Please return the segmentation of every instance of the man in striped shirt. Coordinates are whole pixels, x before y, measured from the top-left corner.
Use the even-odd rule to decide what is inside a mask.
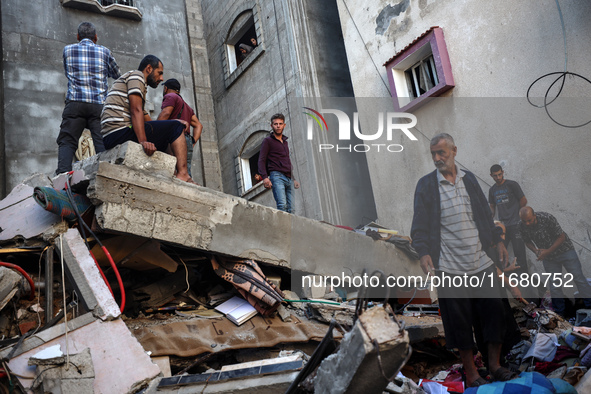
[[[85,127],[90,130],[93,140],[96,153],[105,151],[101,133],[100,118],[103,104],[108,90],[108,76],[115,79],[120,76],[120,70],[109,49],[96,44],[98,38],[93,24],[89,22],[82,22],[78,27],[77,38],[79,42],[65,47],[63,53],[63,61],[65,73],[68,80],[68,89],[59,134],[57,140],[58,148],[58,166],[56,174],[71,171],[73,158],[78,145],[78,141]]]
[[[184,132],[190,125],[182,119],[152,121],[148,113],[144,108],[147,90],[147,85],[155,89],[163,79],[163,64],[155,55],[147,55],[141,62],[138,69],[127,72],[114,82],[106,98],[101,118],[102,131],[105,148],[110,149],[127,141],[133,141],[139,143],[143,148],[146,154],[150,156],[157,150],[164,152],[169,145],[177,160],[175,176],[181,180],[194,183],[188,173],[187,166],[187,147],[185,141]]]
[[[495,227],[488,202],[472,172],[460,170],[455,163],[457,148],[453,139],[449,134],[443,133],[435,136],[430,143],[432,159],[437,169],[419,180],[415,193],[413,222],[411,232],[414,247],[419,254],[421,267],[425,273],[434,273],[441,281],[437,291],[447,347],[458,349],[465,369],[467,387],[474,387],[487,383],[479,374],[473,359],[473,328],[481,331],[488,350],[488,368],[495,380],[508,380],[517,376],[500,365],[500,353],[504,335],[504,309],[501,299],[500,285],[492,261],[484,251],[496,243],[501,261],[506,266],[508,256],[499,231]]]

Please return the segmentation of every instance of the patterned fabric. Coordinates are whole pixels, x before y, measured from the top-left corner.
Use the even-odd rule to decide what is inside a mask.
[[[120,71],[116,62],[109,49],[94,43],[89,39],[83,39],[78,43],[66,46],[63,52],[63,61],[65,73],[68,80],[68,89],[66,97],[67,100],[84,102],[96,104],[103,104],[108,90],[108,76],[115,79],[120,77]]]
[[[147,87],[142,71],[134,70],[126,73],[114,82],[109,92],[105,101],[101,117],[102,135],[106,136],[113,132],[132,125],[131,120],[129,95],[134,94],[140,95],[144,104],[147,91]],[[148,113],[144,110],[144,116]]]
[[[527,226],[520,221],[520,230],[522,238],[525,243],[529,243],[533,242],[536,248],[541,249],[549,249],[559,236],[564,233],[565,235],[565,240],[555,251],[547,257],[551,259],[561,254],[575,249],[572,242],[566,233],[565,234],[554,216],[548,213],[542,212],[535,212],[537,222],[531,226]]]
[[[462,170],[458,169],[454,185],[445,179],[441,173],[437,170],[437,177],[439,185],[441,216],[441,248],[439,264],[439,269],[445,272],[455,274],[466,274],[470,275],[480,272],[494,263],[483,251],[473,214],[470,198],[463,181],[465,174]]]
[[[33,196],[35,201],[43,208],[48,211],[58,215],[68,220],[73,220],[77,219],[77,215],[65,190],[58,191],[51,187],[35,187]],[[73,193],[74,201],[76,208],[81,215],[93,206],[90,201],[84,194]]]
[[[414,211],[411,231],[412,245],[420,257],[429,254],[436,269],[438,270],[441,245],[441,225],[440,220],[441,214],[440,197],[436,170],[422,177],[417,184],[414,199]],[[470,198],[473,218],[477,228],[480,241],[485,249],[501,241],[500,235],[502,231],[494,225],[488,202],[485,197],[474,174],[464,170],[465,175],[462,180]]]
[[[559,379],[549,379],[537,372],[524,372],[519,375],[519,378],[505,382],[495,382],[481,386],[472,388],[468,388],[463,392],[466,394],[560,394],[564,394],[577,393],[576,389],[571,385]]]
[[[269,282],[256,262],[252,260],[245,260],[231,261],[219,258],[212,257],[211,262],[215,273],[223,279],[233,284],[234,286],[249,303],[263,316],[267,316],[276,311],[283,300],[284,296],[282,292],[273,284]]]

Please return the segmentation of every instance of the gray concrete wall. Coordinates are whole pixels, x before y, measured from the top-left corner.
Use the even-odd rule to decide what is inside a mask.
[[[4,111],[1,111],[0,116],[0,196],[4,197],[7,193],[6,192],[6,167],[5,144]],[[0,82],[0,108],[4,108],[4,77]],[[4,75],[4,62],[0,60],[0,75]],[[0,53],[3,53],[3,44],[0,38]],[[2,26],[2,19],[0,16],[0,31],[3,31]],[[0,15],[2,15],[2,5],[0,1]]]
[[[58,0],[47,0],[42,3],[20,0],[2,1],[2,47],[4,75],[4,131],[6,155],[6,178],[1,181],[9,191],[24,178],[35,172],[53,173],[57,165],[57,145],[55,141],[58,134],[67,86],[62,63],[62,52],[65,45],[76,42],[76,28],[81,21],[90,21],[96,26],[100,44],[110,48],[123,72],[137,68],[141,59],[147,54],[154,54],[164,62],[164,78],[177,78],[183,86],[183,96],[194,108],[193,77],[187,26],[187,13],[192,1],[174,0],[156,2],[137,0],[136,5],[144,16],[140,22],[63,7]],[[146,107],[154,118],[159,114],[163,88],[149,89]],[[207,125],[213,114],[205,110],[200,119]],[[199,83],[199,93],[203,95],[208,83]],[[200,165],[193,165],[194,170],[200,175]],[[190,22],[194,28],[199,22],[198,18]]]
[[[194,94],[197,105],[196,112],[198,117],[203,125],[203,131],[199,143],[195,146],[192,170],[193,177],[200,184],[216,190],[222,190],[222,183],[218,150],[218,146],[209,69],[209,59],[207,54],[204,31],[202,10],[200,0],[185,0],[187,27],[189,38],[189,51],[194,83]]]
[[[217,126],[224,192],[236,195],[240,194],[237,161],[243,146],[250,136],[262,130],[270,130],[270,115],[279,112],[285,113],[288,126],[284,132],[289,137],[295,176],[303,186],[295,194],[296,213],[307,217],[355,226],[376,215],[365,157],[360,157],[350,160],[345,157],[319,157],[305,137],[306,123],[300,118],[302,97],[352,96],[352,89],[340,31],[336,4],[332,1],[241,1],[225,2],[226,7],[220,7],[217,1],[202,0]],[[261,51],[251,54],[254,60],[235,77],[228,78],[229,72],[225,63],[225,41],[233,23],[244,11],[253,10]],[[270,190],[247,197],[265,205],[276,206]],[[351,176],[366,180],[362,189],[344,180]]]
[[[537,78],[547,73],[564,70],[564,50],[561,24],[555,1],[528,2],[471,0],[453,1],[405,1],[338,0],[339,13],[356,97],[390,97],[384,63],[432,26],[443,28],[456,86],[444,95],[455,98],[452,104],[441,100],[430,103],[415,111],[419,123],[414,131],[420,141],[404,143],[405,151],[397,155],[374,154],[369,156],[371,177],[380,223],[408,232],[411,224],[414,187],[420,176],[434,169],[429,153],[428,139],[439,132],[447,132],[455,136],[458,147],[457,160],[480,177],[485,192],[493,182],[489,175],[490,166],[498,162],[505,166],[506,178],[519,181],[533,209],[550,212],[556,216],[566,232],[577,242],[576,248],[584,264],[591,267],[591,212],[588,208],[588,197],[591,191],[591,178],[587,148],[591,142],[590,127],[571,129],[562,128],[549,120],[544,110],[531,107],[525,99],[528,86]],[[568,49],[568,70],[591,78],[591,44],[588,39],[591,29],[588,16],[591,11],[591,2],[560,2],[565,24]],[[561,100],[567,110],[557,112],[565,122],[589,121],[590,85],[582,80],[569,78],[562,97],[576,97],[571,101]],[[551,82],[544,89],[537,87],[532,95],[540,97]],[[481,97],[494,97],[500,100],[485,101]]]

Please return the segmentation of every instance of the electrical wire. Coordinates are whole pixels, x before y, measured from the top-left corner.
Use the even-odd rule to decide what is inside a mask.
[[[362,36],[360,31],[351,13],[347,4],[346,0],[342,0],[342,1],[357,32],[363,44],[369,58],[372,62],[373,64],[375,69],[389,94],[391,95],[390,87],[388,83],[383,79],[382,74],[370,53],[366,43]]]
[[[41,318],[39,310],[40,306],[41,306],[40,301],[40,297],[41,291],[39,287],[37,290],[37,304],[39,307],[36,312],[38,320],[38,325],[34,331],[35,334],[41,327]],[[38,265],[38,279],[41,283],[41,263],[43,256],[43,255],[49,248],[49,246],[46,246],[41,253],[39,258]],[[45,291],[51,291],[54,289],[50,289]]]
[[[559,97],[563,90],[566,81],[566,77],[569,76],[572,78],[579,78],[591,84],[591,80],[579,74],[569,72],[567,67],[568,61],[565,24],[558,0],[555,0],[560,18],[562,30],[564,47],[564,55],[565,59],[564,64],[564,71],[560,72],[553,72],[545,74],[533,81],[528,88],[526,94],[526,98],[531,105],[537,108],[544,108],[547,115],[553,122],[562,127],[569,128],[579,128],[588,125],[591,121],[591,120],[584,123],[573,125],[566,125],[556,120],[550,113],[548,107]],[[555,76],[558,75],[556,79],[550,84],[544,95],[544,105],[535,105],[530,98],[530,92],[534,85],[541,80],[551,76]],[[550,92],[558,81],[561,81],[559,89],[554,98],[548,101]]]
[[[30,286],[30,294],[29,299],[30,301],[34,300],[35,296],[35,287],[34,282],[30,276],[19,266],[11,263],[4,262],[0,262],[0,266],[2,266],[13,269],[19,272],[28,282]]]
[[[65,311],[67,307],[66,300],[66,293],[65,284],[66,286],[65,277],[64,261],[63,246],[63,234],[60,234],[60,256],[61,270],[62,288],[62,292],[64,309]],[[69,354],[68,331],[68,326],[67,313],[64,313],[65,338],[66,354],[66,369],[68,369],[69,361]]]

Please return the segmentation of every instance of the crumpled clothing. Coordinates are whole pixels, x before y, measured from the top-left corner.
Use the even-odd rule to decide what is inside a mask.
[[[587,372],[587,368],[585,367],[572,367],[568,369],[566,373],[562,379],[572,385],[576,385],[585,374]]]
[[[571,349],[570,347],[566,346],[559,346],[556,351],[556,354],[553,360],[555,362],[559,362],[565,359],[570,358],[575,358],[579,357],[579,351]]]
[[[369,229],[366,231],[366,235],[370,237],[375,240],[382,240],[394,244],[397,248],[402,250],[406,254],[410,257],[416,260],[419,260],[419,256],[415,249],[412,247],[410,238],[403,236],[391,234],[386,238],[382,238],[379,232]]]
[[[572,349],[576,351],[581,351],[587,344],[587,342],[582,339],[579,338],[572,334],[574,328],[562,332],[560,336],[568,346]]]
[[[534,339],[532,345],[526,354],[524,360],[532,357],[536,360],[543,361],[552,361],[555,357],[558,345],[557,338],[555,334],[547,333],[538,333]]]
[[[566,366],[566,364],[553,362],[537,362],[536,361],[534,370],[541,373],[546,376],[552,372],[553,371],[561,367]]]
[[[521,364],[524,357],[530,348],[532,344],[526,340],[522,340],[514,346],[506,357],[506,360],[515,364]]]
[[[77,160],[82,160],[90,157],[95,155],[96,153],[93,141],[90,132],[86,129],[82,134],[79,140],[78,147],[75,153]]]
[[[591,327],[578,326],[574,326],[576,327],[573,327],[573,331],[578,332],[584,335],[590,336],[591,338]]]
[[[581,351],[580,355],[581,359],[581,365],[586,366],[584,367],[590,368],[591,366],[591,351],[589,351],[591,348],[591,342],[585,349]]]
[[[283,300],[284,295],[275,285],[268,280],[256,262],[252,260],[234,260],[212,257],[211,262],[215,273],[223,279],[233,284],[234,286],[249,303],[260,313],[264,316],[268,316],[276,310]]]

